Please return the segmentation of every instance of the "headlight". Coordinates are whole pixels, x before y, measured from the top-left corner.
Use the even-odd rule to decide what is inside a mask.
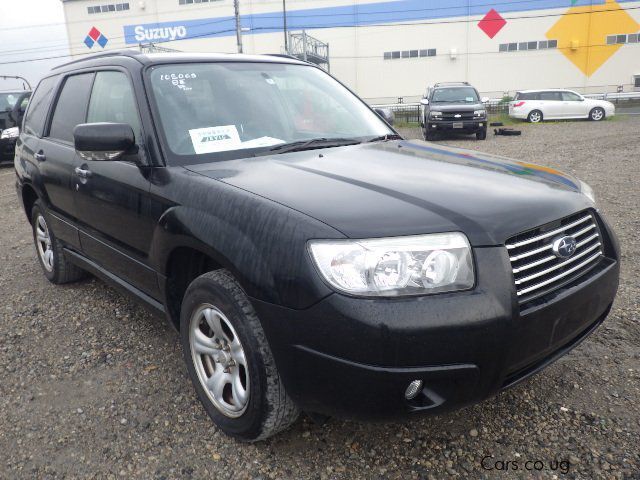
[[[311,255],[323,278],[336,290],[354,295],[369,296],[390,296],[419,295],[473,288],[474,282],[474,272],[470,245],[465,235],[457,232],[449,233],[359,240],[313,240],[309,242]]]
[[[0,138],[5,139],[10,138],[14,138],[19,136],[19,128],[17,127],[12,127],[1,131],[1,132]]]
[[[430,113],[430,117],[432,118],[436,117],[440,117],[442,116],[442,112],[437,111],[433,111]]]
[[[480,109],[482,110],[475,110],[474,112],[474,116],[479,117],[484,117],[486,114],[486,110],[484,109]]]
[[[585,182],[580,180],[579,183],[580,185],[580,189],[581,193],[591,200],[595,205],[596,201],[595,196],[593,189]]]

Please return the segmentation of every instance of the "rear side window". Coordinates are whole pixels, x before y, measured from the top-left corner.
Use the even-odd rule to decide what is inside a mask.
[[[29,104],[24,123],[24,132],[32,135],[41,136],[51,100],[52,93],[57,81],[57,77],[48,77],[41,81],[35,91]]]
[[[57,101],[49,132],[49,137],[63,141],[73,143],[73,129],[77,125],[85,122],[88,101],[93,75],[93,73],[70,76],[67,78]]]
[[[126,74],[116,71],[102,71],[96,73],[87,116],[87,123],[103,122],[124,123],[131,125],[135,135],[136,143],[140,143],[141,137],[139,116],[137,110],[134,93],[129,79]]]
[[[539,93],[535,92],[518,92],[514,98],[514,100],[539,100]]]

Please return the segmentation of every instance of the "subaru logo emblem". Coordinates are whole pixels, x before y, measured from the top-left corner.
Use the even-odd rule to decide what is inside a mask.
[[[577,247],[577,242],[575,238],[571,236],[564,236],[554,241],[552,245],[552,250],[555,256],[559,258],[567,258],[571,257],[574,253]]]

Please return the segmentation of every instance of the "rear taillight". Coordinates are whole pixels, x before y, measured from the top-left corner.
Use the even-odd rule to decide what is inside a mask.
[[[513,107],[519,107],[524,105],[525,103],[524,101],[521,101],[513,103]]]

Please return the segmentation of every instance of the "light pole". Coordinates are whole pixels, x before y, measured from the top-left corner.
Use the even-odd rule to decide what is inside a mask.
[[[283,0],[283,23],[284,41],[285,53],[289,55],[288,44],[287,23],[286,4],[286,0]]]
[[[241,29],[239,9],[239,0],[234,0],[234,5],[235,19],[236,29],[237,45],[238,53],[243,53],[242,40]]]

